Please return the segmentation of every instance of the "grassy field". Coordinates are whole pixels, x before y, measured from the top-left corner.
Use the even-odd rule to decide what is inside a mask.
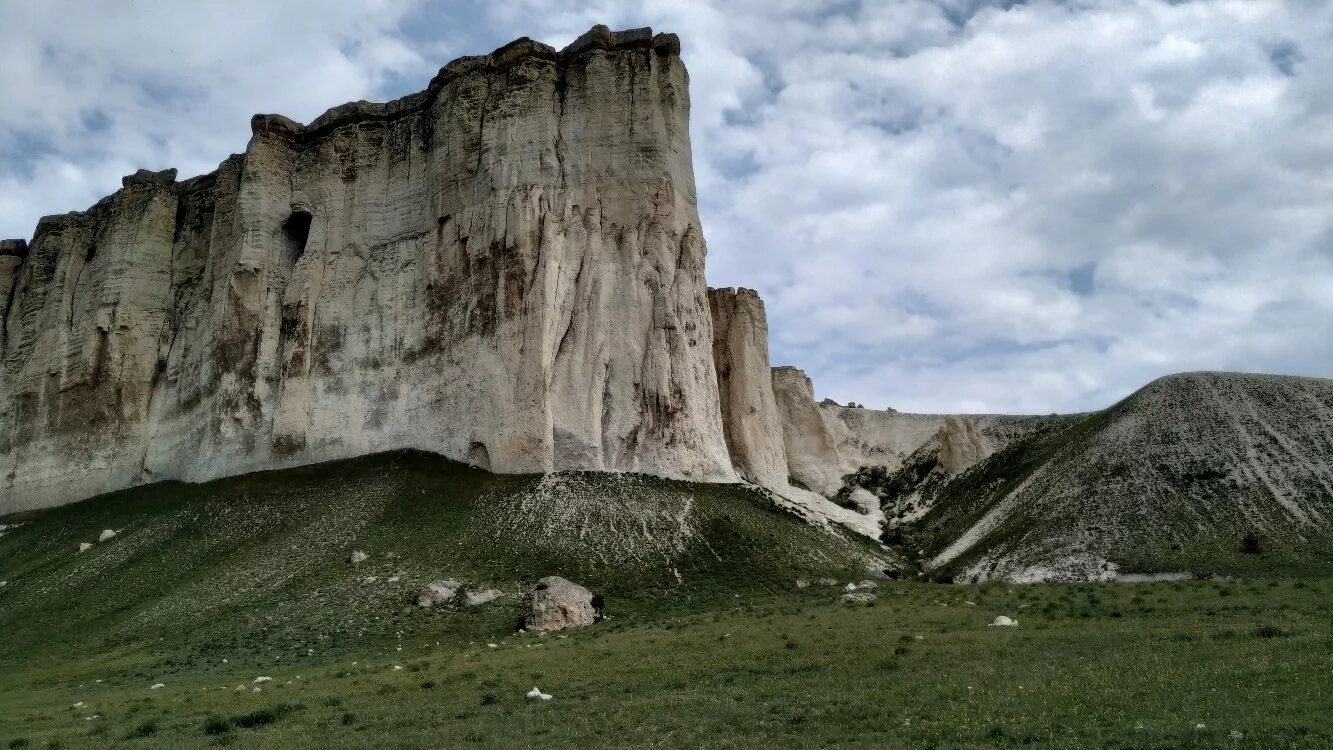
[[[160,484],[29,517],[0,539],[0,747],[248,748],[591,747],[928,747],[1333,748],[1329,695],[1333,693],[1333,580],[1321,577],[1117,584],[951,586],[878,580],[873,606],[839,605],[840,585],[894,564],[857,540],[808,529],[745,490],[641,479],[497,477],[418,455],[399,455],[189,486]],[[536,577],[561,573],[606,595],[608,621],[587,629],[543,637],[513,632],[518,592]],[[480,608],[410,606],[412,591],[431,577],[453,577],[507,592],[501,601]],[[78,554],[104,527],[118,530],[118,537]],[[1001,613],[1018,619],[1015,629],[986,626]],[[524,698],[534,685],[555,697],[548,702]],[[354,548],[370,556],[356,567],[347,559]],[[825,576],[840,584],[795,586]]]

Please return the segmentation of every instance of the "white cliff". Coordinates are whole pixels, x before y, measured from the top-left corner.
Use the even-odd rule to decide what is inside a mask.
[[[793,367],[776,367],[771,370],[772,384],[782,424],[782,429],[789,473],[793,481],[813,492],[829,497],[842,486],[843,466],[834,437],[830,432],[819,407],[814,401],[813,384],[803,371]]]
[[[788,486],[788,468],[781,421],[773,390],[768,349],[768,326],[763,302],[753,289],[709,289],[709,300],[712,313],[714,362],[716,367],[725,439],[736,471],[744,479],[780,492]]]
[[[274,114],[255,116],[250,145],[211,174],[177,183],[174,171],[128,176],[121,190],[87,211],[42,219],[31,243],[0,246],[0,291],[6,296],[0,380],[0,514],[56,504],[159,479],[197,480],[401,448],[421,448],[506,473],[578,469],[642,472],[703,481],[733,481],[712,357],[712,335],[688,130],[688,79],[675,36],[597,28],[561,52],[526,39],[446,66],[425,91],[387,104],[352,103],[335,108],[305,127]]]

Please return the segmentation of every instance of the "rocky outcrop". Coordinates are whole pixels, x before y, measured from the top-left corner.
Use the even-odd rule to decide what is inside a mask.
[[[6,302],[0,350],[0,514],[76,500],[96,493],[161,479],[197,480],[401,448],[419,448],[505,473],[579,469],[640,472],[705,481],[733,480],[711,350],[712,334],[688,131],[688,80],[674,36],[596,28],[561,52],[527,39],[447,65],[424,91],[387,104],[353,103],[334,108],[305,127],[275,114],[255,116],[248,148],[203,177],[177,182],[175,172],[139,172],[90,210],[41,220],[30,246],[10,241],[0,247],[0,290]],[[744,467],[756,477],[772,474],[771,457],[746,445]]]
[[[549,576],[539,580],[532,590],[525,594],[522,601],[522,620],[524,628],[540,634],[573,627],[581,627],[593,624],[601,618],[593,594],[585,588],[558,576]]]
[[[989,446],[973,421],[949,415],[945,419],[936,436],[939,443],[939,465],[950,475],[960,474],[990,454]]]
[[[734,468],[743,479],[782,492],[788,485],[788,468],[782,428],[770,373],[767,321],[763,302],[753,289],[709,289],[713,331],[713,355],[717,376],[724,435]]]
[[[780,417],[788,469],[792,481],[816,493],[827,496],[832,495],[841,487],[842,464],[835,441],[814,399],[812,380],[802,371],[793,367],[778,367],[771,370],[772,386]]]

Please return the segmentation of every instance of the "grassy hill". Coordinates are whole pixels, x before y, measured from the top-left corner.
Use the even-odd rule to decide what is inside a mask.
[[[688,611],[714,600],[789,587],[799,576],[863,577],[893,564],[886,554],[854,535],[814,529],[742,487],[692,484],[628,475],[501,476],[421,453],[395,453],[289,470],[266,472],[202,484],[164,483],[118,492],[66,507],[4,520],[18,525],[0,538],[0,633],[0,659],[12,663],[59,654],[117,649],[187,636],[193,651],[174,657],[181,668],[194,668],[222,649],[242,663],[330,654],[421,632],[462,641],[512,630],[520,592],[543,575],[560,574],[603,594],[611,617],[633,619],[647,609]],[[422,585],[441,578],[461,580],[474,590],[499,589],[505,597],[476,609],[448,607],[425,612],[411,605]],[[80,543],[95,542],[104,528],[118,534],[80,554]],[[353,566],[350,553],[360,550],[369,558]]]
[[[1265,747],[1318,748],[1333,744],[1324,714],[1333,681],[1333,580],[1264,578],[1246,581],[967,587],[879,580],[873,606],[840,605],[841,584],[896,562],[861,539],[808,527],[744,488],[606,475],[498,476],[410,452],[198,484],[162,483],[0,523],[0,748],[123,748],[716,747],[720,748]],[[543,638],[514,632],[517,594],[535,578],[560,573],[606,596],[606,623]],[[506,592],[505,599],[476,608],[449,604],[422,611],[410,602],[420,584],[442,576]],[[1018,628],[987,627],[1000,613],[1018,618]],[[555,696],[550,702],[523,698],[534,685]],[[80,553],[105,528],[118,534]]]
[[[941,478],[928,450],[910,459],[904,468],[877,488],[890,513],[908,499],[929,510],[899,526],[894,536],[938,574],[968,580],[999,578],[1018,580],[1099,577],[1112,570],[1243,574],[1261,569],[1305,570],[1329,565],[1333,527],[1333,381],[1230,373],[1195,373],[1159,379],[1105,411],[1074,418],[1037,418],[1032,430],[960,476]]]

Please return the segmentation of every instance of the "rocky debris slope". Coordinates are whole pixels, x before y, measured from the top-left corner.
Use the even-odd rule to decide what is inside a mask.
[[[1194,373],[1161,378],[1104,412],[1065,418],[1035,418],[1025,433],[967,471],[929,486],[929,508],[897,530],[907,548],[923,551],[928,569],[960,580],[1006,579],[1020,581],[1109,578],[1126,568],[1161,570],[1238,553],[1247,533],[1262,539],[1281,539],[1286,548],[1333,533],[1333,380],[1225,373]],[[919,492],[900,471],[900,487]]]
[[[580,469],[641,472],[706,481],[732,481],[711,349],[712,335],[688,129],[688,79],[675,36],[597,27],[561,52],[527,39],[447,65],[424,91],[387,104],[353,103],[334,108],[305,127],[275,114],[255,116],[249,146],[208,175],[178,182],[174,170],[128,176],[121,190],[86,211],[42,219],[31,241],[0,244],[0,290],[6,300],[0,347],[0,514],[73,501],[96,493],[167,478],[197,480],[412,446],[504,473]]]

